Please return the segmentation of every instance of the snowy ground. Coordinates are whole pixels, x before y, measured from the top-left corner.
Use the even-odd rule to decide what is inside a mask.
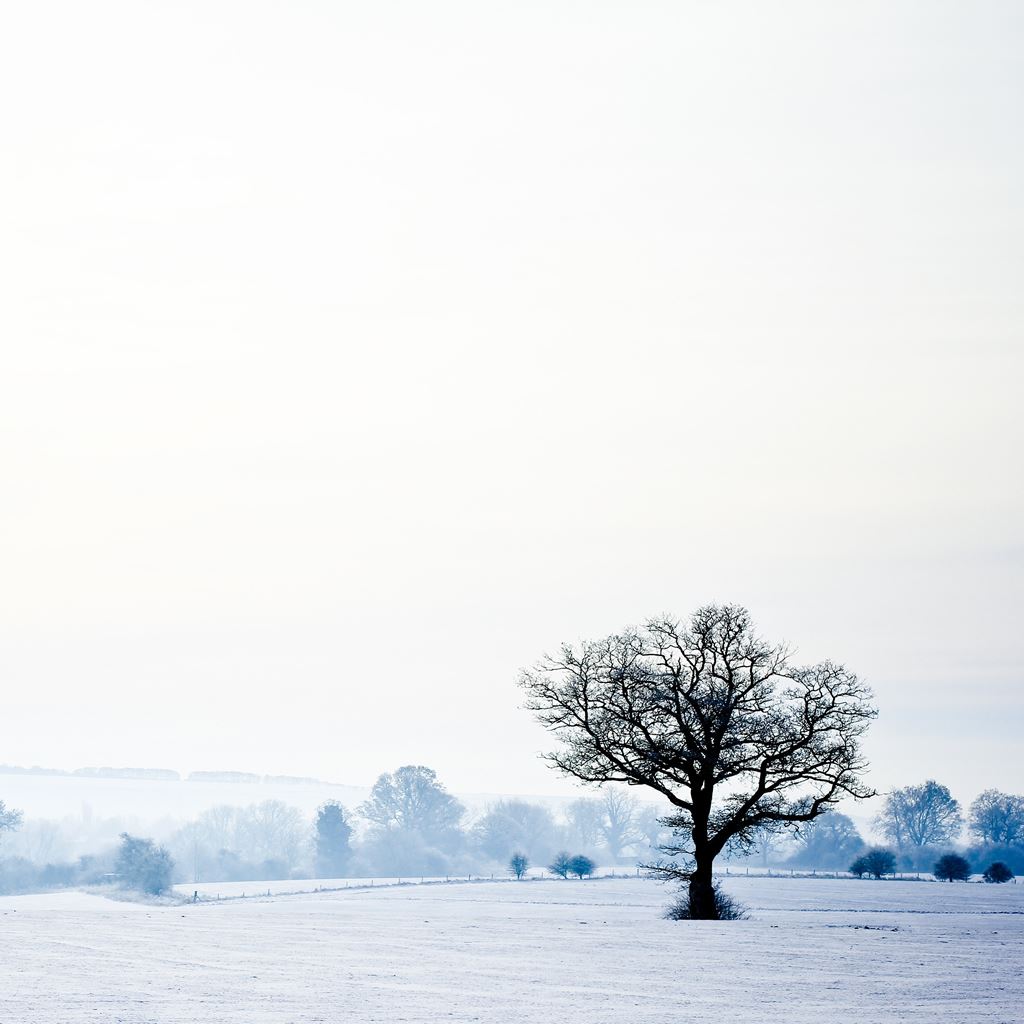
[[[507,874],[499,875],[486,875],[380,877],[321,879],[289,879],[268,881],[186,882],[174,886],[175,892],[189,898],[196,892],[203,899],[234,898],[307,893],[344,889],[385,886],[493,880],[511,880]],[[534,879],[551,878],[551,871],[532,867],[527,874]],[[611,868],[600,868],[594,873],[598,877],[614,876],[617,872]],[[640,874],[630,868],[619,867],[617,875]]]
[[[659,918],[667,894],[658,884],[642,879],[473,883],[366,889],[170,907],[120,903],[84,893],[0,898],[1,1016],[4,1024],[218,1022],[336,1022],[469,1021],[541,1024],[686,1024],[690,1022],[828,1022],[833,1020],[937,1022],[1019,1022],[1024,1014],[1024,887],[752,877],[727,879],[728,889],[752,910],[751,920],[733,923],[672,923]]]

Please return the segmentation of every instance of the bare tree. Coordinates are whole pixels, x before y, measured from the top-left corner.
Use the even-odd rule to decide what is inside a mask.
[[[651,788],[674,805],[666,820],[678,837],[664,852],[688,858],[682,866],[672,861],[656,866],[663,876],[688,882],[691,916],[709,920],[719,917],[713,881],[713,862],[728,844],[742,844],[763,830],[812,820],[845,796],[860,799],[873,795],[860,776],[866,766],[857,741],[875,715],[870,691],[843,667],[828,661],[808,667],[793,666],[786,646],[768,644],[755,634],[747,610],[736,606],[709,606],[699,609],[685,625],[666,616],[607,639],[563,647],[557,657],[547,657],[520,677],[529,707],[562,744],[547,760],[566,774],[589,783],[616,782]]]
[[[239,850],[243,844],[243,823],[244,813],[241,808],[228,805],[218,805],[203,812],[195,821],[196,835],[199,843],[213,850]]]
[[[246,809],[243,825],[249,854],[256,860],[277,861],[289,869],[297,862],[305,837],[305,829],[301,814],[296,808],[277,800],[268,800],[250,806]]]
[[[572,856],[566,851],[560,851],[548,866],[548,868],[553,874],[566,879],[571,870]]]
[[[949,789],[933,780],[928,780],[922,784],[909,786],[891,791],[887,796],[882,810],[874,821],[880,832],[902,849],[919,849],[951,841],[960,833],[963,824],[959,804],[951,795]]]
[[[11,852],[24,857],[36,864],[48,864],[69,855],[70,839],[60,822],[44,819],[26,819],[20,827],[11,844]]]
[[[223,805],[210,808],[175,832],[167,844],[174,858],[194,881],[245,878],[285,878],[312,853],[308,826],[298,809],[280,801],[269,800],[243,807]]]
[[[509,869],[517,879],[522,879],[529,867],[529,860],[525,854],[517,851],[512,854],[509,861]]]
[[[528,850],[533,857],[544,858],[550,856],[555,847],[556,828],[551,814],[545,807],[520,800],[499,800],[489,806],[474,828],[474,837],[482,850],[488,857],[499,861],[507,859],[517,850]]]
[[[983,843],[1007,845],[1014,845],[1024,839],[1024,796],[1006,794],[992,788],[981,793],[971,804],[969,818],[969,829]]]
[[[773,824],[752,832],[741,842],[727,845],[725,853],[728,860],[749,864],[754,864],[766,868],[787,859],[786,846],[793,837],[781,834],[779,828]]]
[[[797,850],[789,859],[788,863],[796,865],[827,869],[844,867],[866,846],[851,818],[838,812],[830,811],[800,829],[797,837],[799,845]]]
[[[600,825],[602,837],[610,855],[616,862],[622,855],[624,848],[642,840],[643,836],[636,824],[638,801],[628,793],[618,788],[612,787],[605,790],[601,802],[602,818]]]
[[[603,809],[601,800],[596,798],[579,798],[568,804],[565,809],[565,814],[571,841],[580,848],[592,849],[597,846],[602,836]]]
[[[671,834],[663,823],[663,818],[670,811],[668,807],[655,805],[648,803],[644,803],[639,806],[635,819],[636,826],[642,837],[645,849],[654,857]]]

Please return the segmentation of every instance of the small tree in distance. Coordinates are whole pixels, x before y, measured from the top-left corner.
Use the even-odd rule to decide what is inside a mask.
[[[580,879],[592,875],[596,867],[594,861],[585,855],[580,854],[571,858],[568,867],[570,873],[574,874]]]
[[[317,809],[315,822],[316,871],[319,878],[336,878],[345,875],[352,853],[350,842],[353,831],[344,806],[335,800],[328,800]]]
[[[13,808],[8,809],[4,801],[0,800],[0,838],[2,838],[2,833],[16,831],[21,825],[23,818],[22,812]]]
[[[115,866],[115,870],[124,886],[152,895],[158,895],[170,889],[173,867],[173,862],[167,850],[155,844],[152,839],[135,837],[123,832]]]
[[[571,870],[572,857],[567,852],[563,851],[558,853],[548,867],[552,873],[562,878],[567,878]]]
[[[950,853],[939,858],[934,867],[933,873],[937,879],[951,882],[955,880],[966,881],[970,876],[970,866],[968,861],[960,855]]]
[[[895,857],[892,851],[882,848],[874,848],[857,858],[850,866],[849,871],[859,877],[869,873],[876,879],[880,879],[883,875],[892,874],[895,870]]]
[[[1007,865],[1002,862],[998,861],[992,863],[989,867],[984,870],[983,877],[985,882],[999,884],[1008,882],[1014,878],[1014,874]]]
[[[406,832],[417,832],[429,842],[437,843],[448,838],[456,831],[465,812],[464,806],[439,783],[435,770],[419,765],[409,765],[398,768],[395,772],[382,774],[373,785],[369,798],[359,807],[359,814],[377,829],[396,829]]]
[[[934,780],[928,780],[919,785],[913,785],[894,790],[887,794],[882,810],[876,818],[876,824],[882,834],[902,850],[921,850],[926,847],[955,840],[962,828],[963,822],[959,804],[952,796],[948,788]]]
[[[509,863],[509,869],[514,874],[517,879],[521,879],[526,873],[529,867],[529,861],[526,855],[521,852],[516,852],[512,854]]]
[[[989,789],[980,794],[970,806],[969,828],[981,842],[991,844],[1013,845],[1024,839],[1024,797]]]

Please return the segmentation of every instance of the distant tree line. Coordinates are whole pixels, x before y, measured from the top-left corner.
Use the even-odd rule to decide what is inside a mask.
[[[158,838],[137,836],[116,819],[67,822],[23,821],[20,811],[8,811],[0,803],[0,831],[17,836],[15,855],[0,846],[0,891],[17,891],[121,881],[125,875],[124,834],[134,843],[152,841],[154,854],[165,851],[164,866],[172,882],[263,880],[287,878],[408,877],[470,874],[504,876],[532,871],[586,878],[600,865],[634,864],[652,859],[659,844],[672,834],[660,821],[666,809],[641,803],[624,790],[611,789],[566,804],[558,817],[545,805],[521,799],[499,799],[473,814],[445,788],[432,768],[412,764],[379,776],[364,803],[350,809],[334,799],[323,803],[311,818],[278,799],[241,806],[215,806],[182,825],[166,824],[153,830]]]
[[[565,804],[558,819],[548,807],[522,799],[500,799],[472,816],[427,766],[405,766],[379,777],[365,802],[351,809],[332,799],[320,806],[311,820],[294,807],[275,799],[243,806],[215,806],[180,827],[162,829],[157,849],[165,849],[170,879],[183,882],[253,880],[288,878],[405,877],[469,874],[522,877],[540,871],[564,877],[590,875],[597,866],[650,864],[673,836],[664,807],[640,802],[625,789],[612,787]],[[995,883],[1024,873],[1024,797],[990,789],[977,796],[965,815],[945,785],[930,780],[888,792],[874,823],[875,832],[890,845],[870,847],[850,817],[832,809],[785,835],[767,834],[727,854],[732,863],[761,863],[809,871],[849,871],[862,877],[884,877],[898,871],[921,871],[954,881],[965,869],[951,855]],[[85,833],[69,844],[66,825],[31,820],[0,802],[0,891],[23,891],[117,880],[120,833],[127,831],[114,820],[78,824]],[[74,844],[89,850],[67,857]]]
[[[965,819],[959,804],[947,787],[933,780],[896,789],[886,794],[882,808],[873,823],[877,832],[892,845],[869,850],[851,819],[835,811],[823,815],[796,837],[797,850],[785,861],[787,865],[837,871],[848,865],[852,874],[879,878],[900,871],[927,872],[944,881],[966,880],[976,870],[989,882],[1007,881],[1024,871],[1024,797],[990,789],[980,794],[971,804]]]

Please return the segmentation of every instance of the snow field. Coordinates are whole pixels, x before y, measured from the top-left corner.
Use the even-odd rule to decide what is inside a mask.
[[[659,916],[670,894],[645,878],[405,886],[162,907],[122,903],[80,893],[0,898],[3,1024],[170,1024],[176,1022],[275,1024],[460,1021],[590,1024],[674,1024],[776,1020],[800,1024],[835,1020],[1018,1023],[1024,1006],[1024,886],[736,877],[725,879],[727,889],[750,908],[751,920],[731,923],[669,922]]]

